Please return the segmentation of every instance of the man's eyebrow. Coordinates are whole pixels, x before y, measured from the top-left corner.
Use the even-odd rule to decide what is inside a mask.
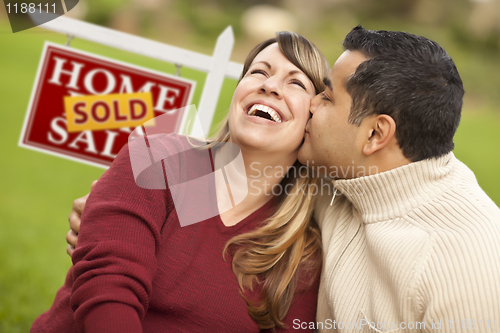
[[[329,88],[331,89],[329,90],[333,90],[332,87],[331,80],[326,77],[324,78],[323,79],[323,83]]]

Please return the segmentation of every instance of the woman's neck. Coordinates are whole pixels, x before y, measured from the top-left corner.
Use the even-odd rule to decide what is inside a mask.
[[[228,143],[216,151],[215,158],[216,173],[215,174],[217,199],[221,219],[226,226],[231,226],[236,224],[266,203],[270,199],[275,196],[280,195],[285,189],[280,188],[280,183],[286,174],[288,170],[295,162],[297,156],[284,156],[280,154],[269,152],[241,150],[241,153],[237,155],[237,150],[234,144]]]

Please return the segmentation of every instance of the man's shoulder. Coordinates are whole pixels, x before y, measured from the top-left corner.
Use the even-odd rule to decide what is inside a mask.
[[[493,202],[479,185],[473,172],[462,162],[455,158],[453,159],[453,168],[450,177],[451,180],[447,189],[440,194],[416,209],[410,216],[426,214],[426,218],[422,218],[422,222],[428,222],[428,227],[444,230],[448,229],[452,230],[473,225],[479,229],[498,229],[500,222],[500,210],[497,205]]]
[[[482,256],[485,251],[497,251],[500,241],[500,210],[480,187],[472,171],[463,163],[455,158],[449,186],[441,194],[422,204],[408,214],[405,218],[409,223],[428,234],[427,240],[433,244],[431,252],[443,255],[438,257],[443,258],[454,253],[459,253],[461,249],[466,249],[470,256],[478,258]]]

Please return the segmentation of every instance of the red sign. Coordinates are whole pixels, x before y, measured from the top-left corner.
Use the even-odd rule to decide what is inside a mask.
[[[91,95],[102,95],[122,93],[151,92],[155,117],[168,114],[171,118],[163,129],[165,133],[174,133],[179,131],[187,116],[182,110],[190,103],[196,82],[132,65],[47,42],[43,51],[22,132],[19,145],[28,148],[93,165],[104,167],[109,166],[118,152],[126,142],[133,128],[123,128],[116,130],[89,130],[68,134],[64,104],[64,96]]]

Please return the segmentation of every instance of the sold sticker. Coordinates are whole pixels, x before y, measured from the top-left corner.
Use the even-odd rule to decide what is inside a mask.
[[[132,127],[139,126],[145,122],[154,118],[154,114],[152,96],[152,92],[142,92],[140,93],[123,93],[103,95],[69,96],[64,97],[64,101],[68,132],[80,132],[86,130],[97,130],[116,129],[124,127]]]

